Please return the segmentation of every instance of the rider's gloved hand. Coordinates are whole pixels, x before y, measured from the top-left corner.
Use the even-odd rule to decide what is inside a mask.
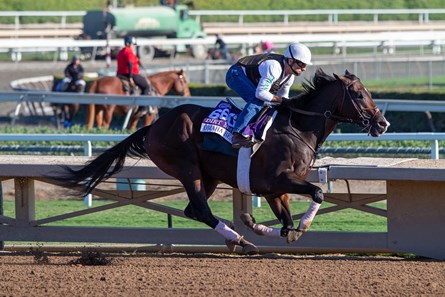
[[[284,103],[285,104],[291,100],[291,99],[285,97],[281,97],[281,102],[279,103],[283,104]]]

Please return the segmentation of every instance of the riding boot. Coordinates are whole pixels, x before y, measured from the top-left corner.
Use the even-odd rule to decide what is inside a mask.
[[[238,149],[243,146],[244,147],[250,147],[254,145],[255,143],[252,136],[245,136],[239,133],[235,133],[237,132],[233,133],[232,142],[232,147],[236,149]]]

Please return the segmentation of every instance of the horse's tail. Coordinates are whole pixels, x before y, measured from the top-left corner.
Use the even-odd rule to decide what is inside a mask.
[[[90,193],[100,182],[109,178],[116,173],[122,170],[126,157],[137,158],[148,158],[148,155],[144,147],[144,139],[151,126],[147,126],[138,130],[116,145],[107,150],[92,160],[87,162],[85,166],[78,170],[73,169],[67,166],[62,166],[63,172],[48,176],[50,178],[57,181],[62,186],[73,188],[85,195]]]

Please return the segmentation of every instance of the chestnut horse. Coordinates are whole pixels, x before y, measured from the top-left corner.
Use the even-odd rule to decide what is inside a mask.
[[[166,94],[172,89],[177,94],[183,96],[191,96],[186,76],[183,70],[176,70],[157,73],[149,76],[147,78],[149,82],[156,92],[158,96],[162,96]],[[104,105],[90,104],[88,109],[87,124],[87,128],[89,129],[93,128],[95,119],[98,128],[104,127],[109,128],[110,126],[113,114],[124,115],[129,111],[130,106]],[[87,93],[100,94],[110,94],[125,95],[123,84],[119,78],[111,76],[106,76],[98,79],[91,84]],[[130,121],[130,129],[135,129],[140,118],[144,116],[144,126],[150,125],[153,121],[156,115],[155,113],[151,112],[144,113],[137,111],[132,114]]]
[[[242,214],[242,220],[255,234],[286,238],[288,243],[295,241],[307,230],[324,198],[321,188],[305,180],[316,158],[316,152],[339,122],[355,123],[374,138],[386,132],[389,124],[372,99],[370,92],[364,87],[359,78],[347,71],[341,76],[331,76],[318,69],[311,81],[303,83],[304,92],[276,107],[277,113],[264,141],[261,146],[251,158],[249,175],[251,192],[264,197],[278,220],[282,224],[282,228],[273,228],[260,224],[256,224],[251,214]],[[154,124],[140,129],[121,142],[90,161],[78,170],[65,166],[63,171],[51,177],[66,186],[78,189],[84,194],[90,193],[99,183],[122,169],[126,157],[141,158],[149,158],[165,173],[178,179],[184,187],[190,200],[184,211],[186,216],[204,223],[215,230],[225,238],[227,246],[233,251],[236,245],[240,245],[245,253],[258,253],[258,248],[222,221],[213,215],[207,201],[221,181],[237,189],[242,185],[237,179],[237,162],[242,156],[228,155],[203,149],[204,132],[200,132],[201,122],[213,109],[190,104],[185,104],[174,108],[157,120]],[[310,195],[312,199],[311,205],[300,221],[298,227],[294,228],[288,193]],[[243,152],[252,148],[242,148]]]

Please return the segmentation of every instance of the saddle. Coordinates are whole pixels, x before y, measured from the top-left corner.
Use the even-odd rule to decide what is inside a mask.
[[[231,144],[233,127],[237,117],[242,110],[235,104],[231,98],[227,98],[228,102],[224,101],[220,101],[218,104],[203,121],[201,125],[200,131],[204,133],[203,150],[218,152],[228,155],[237,155],[238,150],[232,148]],[[249,125],[244,129],[243,134],[252,136],[256,143],[253,150],[256,151],[265,139],[266,133],[270,127],[276,115],[276,110],[271,106],[264,106],[263,108]]]
[[[137,87],[135,84],[131,84],[129,78],[125,76],[121,75],[117,75],[117,77],[121,80],[123,88],[123,92],[127,94],[128,95],[132,95],[137,93]]]

